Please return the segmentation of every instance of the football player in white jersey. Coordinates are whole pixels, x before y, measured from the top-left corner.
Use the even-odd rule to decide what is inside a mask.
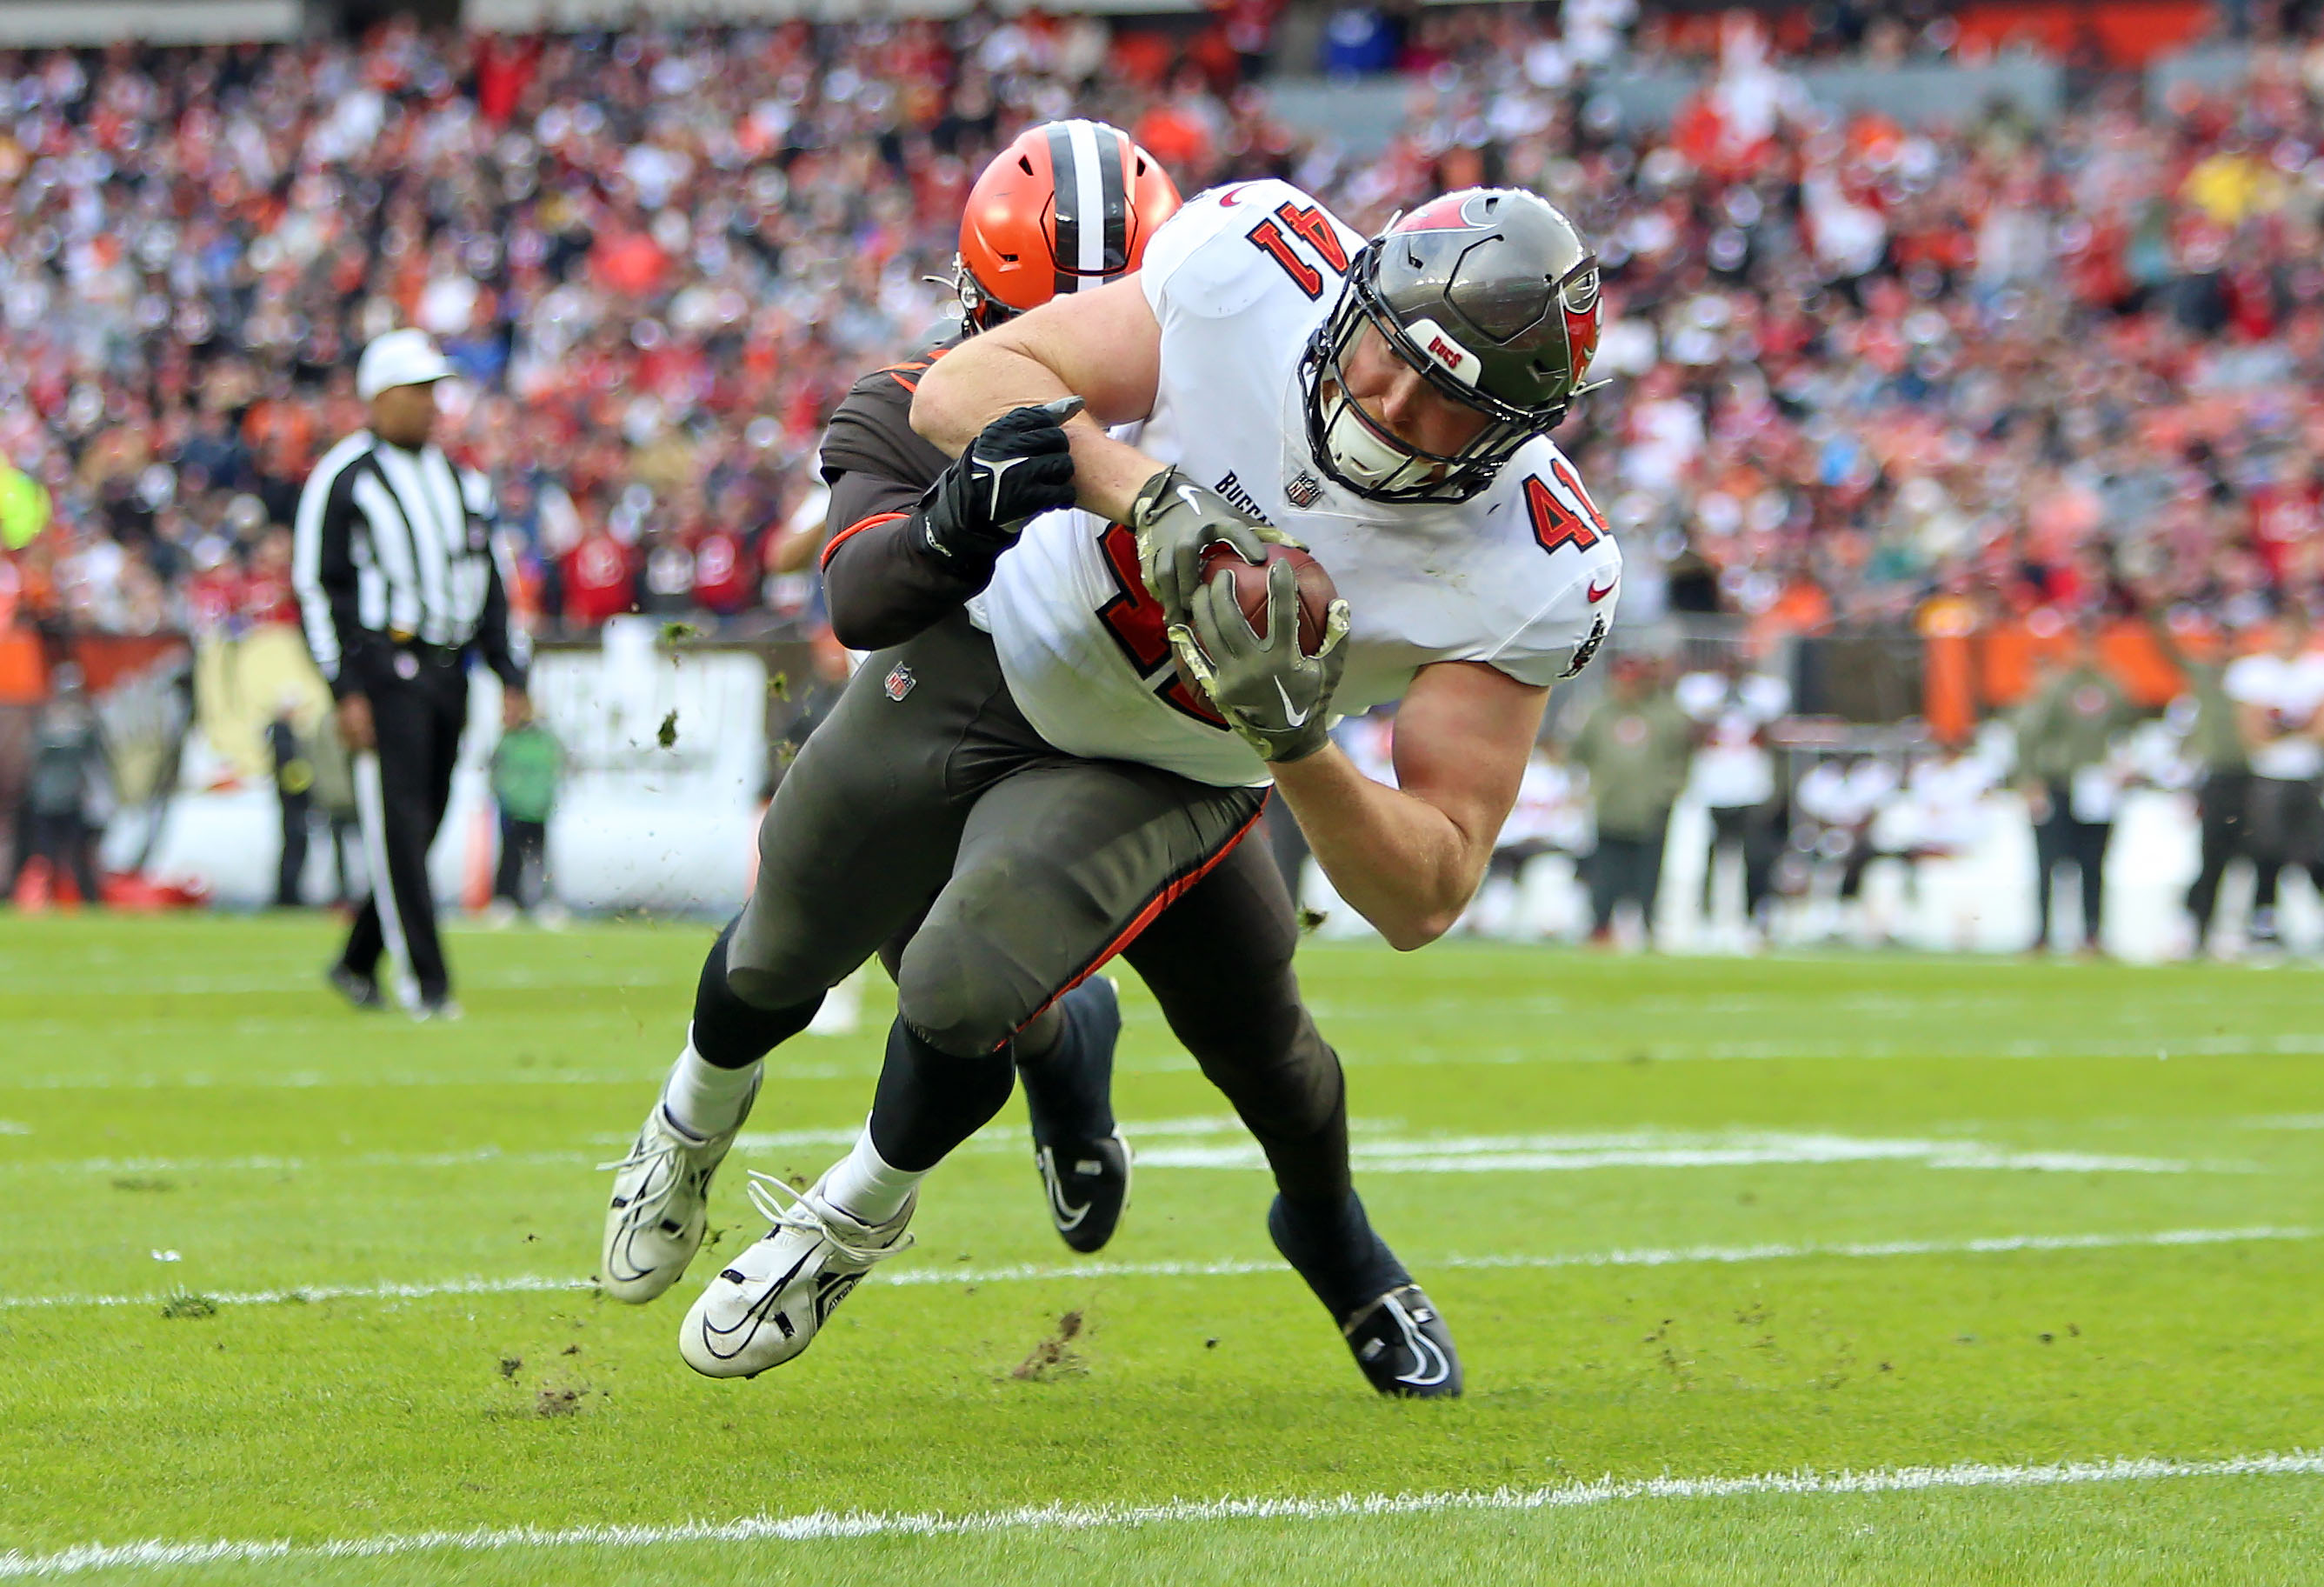
[[[1285,794],[1341,895],[1402,949],[1441,936],[1474,891],[1520,781],[1551,683],[1584,665],[1611,621],[1620,557],[1570,465],[1545,437],[1582,389],[1599,327],[1596,263],[1564,217],[1531,193],[1476,189],[1431,202],[1368,244],[1289,185],[1259,180],[1198,197],[1155,235],[1139,272],[1053,301],[964,344],[921,375],[913,425],[958,460],[923,500],[931,519],[1066,455],[1076,505],[1021,524],[966,610],[871,660],[783,781],[762,831],[760,881],[727,948],[726,984],[756,1007],[802,1011],[918,908],[928,910],[899,968],[899,1011],[869,1121],[854,1149],[802,1196],[764,1188],[773,1228],[714,1279],[686,1319],[681,1353],[706,1374],[747,1376],[793,1358],[872,1265],[903,1248],[920,1179],[1007,1100],[1010,1036],[1125,944],[1249,831],[1271,785]],[[1457,1394],[1462,1373],[1443,1319],[1370,1224],[1351,1188],[1323,1199],[1277,1197],[1268,1220],[1276,1244],[1328,1307],[1369,1380],[1390,1395]],[[1252,563],[1283,538],[1309,544],[1342,592],[1319,653],[1300,650],[1288,568],[1275,570],[1267,638],[1245,621],[1225,576],[1205,586],[1194,576],[1206,546],[1223,540]],[[1362,777],[1327,737],[1335,713],[1400,698],[1394,789]],[[1345,1112],[1335,1057],[1328,1059],[1333,1146],[1345,1164]],[[1223,954],[1215,972],[1221,1006],[1234,1007],[1240,965]]]

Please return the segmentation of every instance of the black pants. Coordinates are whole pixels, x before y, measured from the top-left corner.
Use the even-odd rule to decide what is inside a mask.
[[[500,819],[501,842],[494,895],[523,908],[530,908],[545,892],[546,822],[523,820],[503,814]]]
[[[2194,920],[2198,948],[2207,940],[2216,910],[2218,890],[2226,868],[2234,859],[2247,853],[2247,813],[2252,780],[2246,771],[2217,771],[2206,774],[2197,798],[2200,838],[2200,869],[2188,893],[2187,907]]]
[[[301,881],[308,857],[312,811],[312,794],[279,792],[281,837],[275,903],[278,908],[295,908],[301,903]]]
[[[2050,816],[2035,827],[2037,931],[2034,946],[2045,946],[2051,939],[2052,884],[2055,869],[2061,863],[2073,863],[2080,875],[2085,947],[2094,946],[2100,940],[2104,913],[2104,864],[2113,823],[2080,821],[2071,813],[2070,789],[2060,783],[2050,788]]]
[[[88,823],[76,811],[59,814],[32,813],[28,817],[27,845],[31,855],[47,859],[51,866],[52,896],[59,890],[62,878],[69,873],[84,905],[96,909],[103,903],[92,856],[94,833]]]
[[[1627,898],[1637,903],[1647,935],[1652,937],[1663,860],[1668,813],[1665,811],[1663,819],[1654,824],[1646,836],[1618,836],[1600,833],[1591,861],[1589,878],[1595,934],[1609,931],[1617,906]]]
[[[2255,776],[2251,779],[2246,806],[2246,847],[2255,865],[2254,929],[2256,936],[2272,936],[2281,872],[2288,866],[2306,870],[2319,891],[2324,893],[2324,800],[2317,780],[2295,780]]]
[[[422,1000],[435,1001],[449,993],[449,979],[439,943],[426,862],[447,807],[467,702],[467,678],[462,666],[426,660],[411,678],[397,676],[375,682],[368,691],[378,748],[375,755],[357,756],[355,770],[370,879],[370,894],[359,909],[342,957],[350,970],[374,976],[382,952],[408,969]]]
[[[1710,807],[1712,829],[1706,858],[1702,895],[1702,912],[1707,920],[1713,907],[1714,886],[1720,853],[1730,847],[1740,853],[1744,873],[1744,902],[1747,918],[1757,918],[1771,890],[1772,875],[1776,854],[1774,821],[1766,806]]]

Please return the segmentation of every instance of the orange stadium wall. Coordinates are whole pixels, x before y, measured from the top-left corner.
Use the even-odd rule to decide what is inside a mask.
[[[1983,715],[2020,704],[2033,690],[2038,664],[2045,659],[2063,663],[2074,650],[2071,628],[2058,620],[2024,619],[1982,628],[1948,623],[1941,616],[1924,623],[1923,714],[1932,735],[1946,743],[1962,741]],[[2097,641],[2101,664],[2137,707],[2158,711],[2186,690],[2185,679],[2143,623],[2125,618],[2106,625]],[[2220,650],[2217,637],[2204,629],[2180,634],[2178,642],[2189,655],[2208,660]]]

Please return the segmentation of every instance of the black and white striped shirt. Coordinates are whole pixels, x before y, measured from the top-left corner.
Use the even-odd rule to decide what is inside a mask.
[[[505,577],[493,544],[493,511],[489,484],[479,474],[456,469],[438,447],[407,451],[363,429],[326,453],[303,488],[294,526],[293,577],[310,651],[336,697],[366,693],[384,677],[396,646],[418,643],[456,651],[475,644],[507,686],[522,687],[529,646],[509,623]]]

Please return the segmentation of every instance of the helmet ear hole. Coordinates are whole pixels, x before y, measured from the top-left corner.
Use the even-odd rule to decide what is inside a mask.
[[[1020,154],[1018,160],[1018,164],[1024,174],[1029,177],[1035,175],[1034,167],[1028,155]]]

